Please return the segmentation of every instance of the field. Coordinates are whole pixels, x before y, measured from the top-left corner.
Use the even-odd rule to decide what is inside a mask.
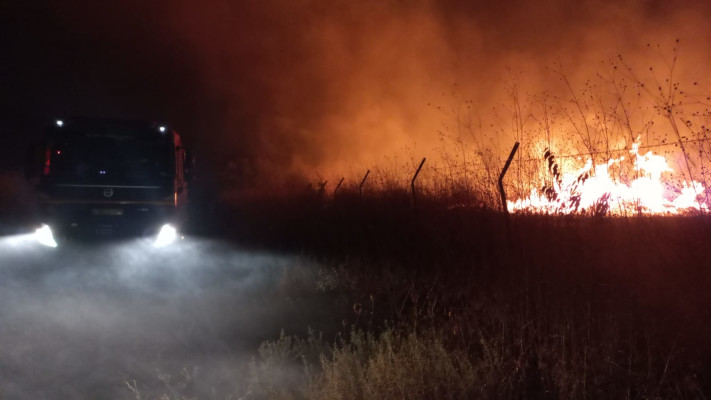
[[[225,234],[250,245],[300,254],[317,261],[307,279],[297,273],[284,278],[297,296],[317,291],[342,309],[326,332],[289,336],[289,332],[264,343],[254,366],[253,391],[271,398],[687,398],[705,398],[709,394],[711,307],[708,242],[711,237],[711,220],[706,216],[666,217],[606,217],[505,215],[485,208],[451,206],[451,199],[425,195],[413,211],[408,192],[401,190],[380,191],[362,196],[346,190],[329,199],[316,192],[256,199],[243,198],[231,203],[241,205],[222,210]],[[299,378],[282,380],[285,367]]]
[[[202,239],[186,243],[175,255],[139,255],[127,245],[97,249],[68,249],[45,261],[16,249],[2,255],[6,304],[1,311],[9,323],[0,332],[9,346],[0,358],[16,375],[2,374],[4,394],[57,393],[143,399],[237,398],[316,399],[430,398],[625,399],[708,398],[711,369],[711,276],[707,242],[711,239],[711,220],[707,215],[610,217],[605,216],[505,214],[486,206],[466,206],[461,197],[423,190],[414,209],[410,192],[404,189],[359,190],[346,186],[336,194],[310,189],[271,194],[242,192],[212,202],[197,197],[196,235]],[[16,224],[28,204],[12,198],[31,195],[21,190],[3,201],[5,227]],[[75,360],[61,368],[51,357],[39,367],[35,361],[53,353]],[[99,351],[103,361],[77,362],[81,355]],[[15,290],[19,283],[33,292],[29,298]],[[20,179],[6,174],[3,180],[15,186]],[[22,326],[31,336],[16,336]],[[61,334],[47,338],[44,332]]]
[[[160,254],[128,243],[61,249],[56,253],[23,253],[13,239],[32,214],[33,194],[17,173],[0,175],[0,259],[0,301],[0,319],[18,323],[0,325],[0,341],[13,343],[0,357],[0,393],[35,398],[61,397],[159,399],[605,399],[707,399],[711,392],[711,255],[709,98],[695,80],[676,81],[677,47],[659,76],[654,68],[639,76],[621,56],[604,64],[603,72],[577,86],[557,64],[551,68],[563,93],[527,94],[515,75],[505,87],[507,97],[493,111],[495,123],[483,123],[470,103],[453,98],[453,107],[442,106],[443,125],[434,149],[410,148],[376,165],[353,166],[347,180],[326,166],[315,178],[305,178],[311,171],[266,168],[258,160],[216,161],[192,187],[192,223],[181,246]],[[497,179],[513,142],[520,145],[504,183],[513,214],[501,212]],[[74,361],[70,367],[51,357],[59,352]],[[97,352],[108,361],[81,362]],[[16,331],[31,331],[28,339]]]

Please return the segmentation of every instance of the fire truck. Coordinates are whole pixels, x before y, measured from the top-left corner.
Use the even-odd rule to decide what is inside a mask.
[[[38,194],[38,226],[36,237],[41,244],[54,247],[64,239],[139,236],[152,237],[156,246],[168,245],[178,237],[180,228],[187,218],[188,185],[192,178],[194,161],[184,146],[179,134],[167,126],[148,122],[105,119],[74,118],[56,121],[46,129],[43,140],[30,151],[28,174],[36,185]]]

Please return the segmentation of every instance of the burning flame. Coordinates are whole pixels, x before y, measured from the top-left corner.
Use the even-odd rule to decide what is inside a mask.
[[[528,197],[508,202],[508,209],[514,212],[526,212],[550,214],[610,214],[614,215],[649,214],[677,214],[693,211],[708,211],[708,207],[701,197],[705,191],[703,184],[697,181],[683,182],[680,189],[674,189],[672,185],[663,183],[661,174],[674,172],[668,165],[665,158],[650,151],[643,155],[639,154],[639,143],[635,143],[630,151],[633,161],[634,179],[626,181],[620,178],[615,178],[611,172],[612,167],[619,166],[625,157],[616,158],[594,166],[592,158],[588,159],[583,167],[575,173],[567,174],[560,174],[551,152],[546,152],[549,170],[554,176],[553,182],[540,189],[533,189]]]

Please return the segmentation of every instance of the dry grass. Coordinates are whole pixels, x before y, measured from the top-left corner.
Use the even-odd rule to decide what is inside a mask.
[[[362,198],[346,190],[338,198],[324,199],[308,195],[241,203],[230,215],[238,216],[240,230],[230,232],[246,242],[303,254],[321,261],[321,270],[314,274],[313,288],[343,302],[343,313],[304,358],[301,353],[305,339],[290,338],[271,343],[272,352],[261,354],[259,376],[275,376],[285,369],[273,363],[280,351],[291,358],[288,396],[271,390],[252,392],[270,398],[630,398],[702,398],[709,393],[705,378],[710,372],[711,348],[708,344],[711,301],[706,244],[711,237],[711,221],[706,216],[615,218],[514,216],[508,221],[500,214],[476,207],[451,207],[451,198],[423,197],[421,207],[413,212],[407,194],[399,191],[372,193]],[[314,361],[314,347],[321,350],[320,361]]]
[[[327,347],[322,340],[311,337],[305,341],[282,335],[281,339],[263,344],[259,362],[255,362],[254,393],[262,393],[268,398],[353,399],[380,399],[401,398],[424,399],[461,399],[470,398],[477,393],[482,381],[483,373],[475,368],[465,353],[460,350],[447,348],[434,334],[401,333],[393,329],[387,329],[378,335],[357,330],[352,331],[335,345]],[[295,355],[304,350],[313,354],[315,349],[320,351],[317,365],[303,355],[304,371],[290,382],[283,382],[283,371],[293,371]],[[283,362],[291,359],[291,364]]]

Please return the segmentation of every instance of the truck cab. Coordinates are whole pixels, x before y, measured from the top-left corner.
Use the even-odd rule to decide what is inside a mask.
[[[188,183],[191,179],[193,162],[178,133],[166,126],[148,122],[101,119],[69,119],[59,120],[47,128],[42,142],[35,151],[33,176],[38,190],[39,216],[42,225],[38,233],[41,242],[41,232],[45,233],[45,244],[56,246],[56,238],[77,237],[89,237],[162,236],[164,241],[175,238],[177,230],[187,218]],[[51,240],[46,237],[48,232]]]

